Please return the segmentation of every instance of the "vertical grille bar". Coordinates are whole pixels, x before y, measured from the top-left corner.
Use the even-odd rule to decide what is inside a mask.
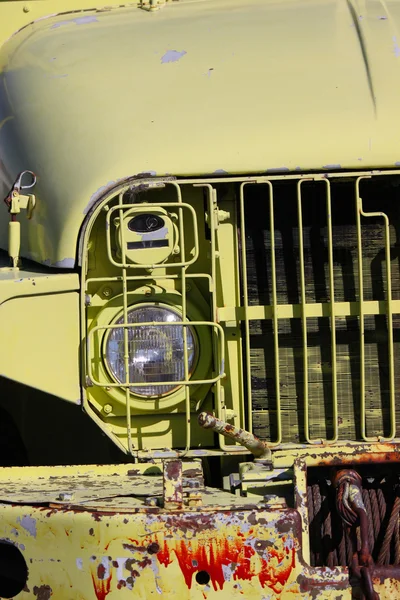
[[[365,333],[364,310],[363,270],[362,265],[362,241],[361,218],[361,199],[359,193],[359,189],[360,181],[367,178],[365,177],[359,177],[356,181],[356,215],[357,237],[358,276],[359,288],[359,319],[360,341],[360,408],[361,430],[361,435],[364,440],[368,441],[366,434],[366,419],[365,396],[365,344],[364,339]],[[372,440],[376,440],[375,436]]]
[[[270,226],[271,250],[271,269],[272,291],[272,312],[273,324],[274,346],[275,370],[275,383],[276,403],[277,425],[277,440],[270,445],[279,445],[282,441],[282,418],[281,411],[280,388],[279,350],[278,323],[277,285],[276,274],[275,245],[275,232],[274,209],[274,203],[273,186],[271,182],[267,181],[269,192]]]
[[[274,203],[273,184],[269,181],[262,181],[260,182],[246,182],[241,184],[240,191],[241,238],[242,277],[243,291],[244,323],[245,327],[245,358],[247,387],[248,409],[248,428],[252,432],[252,396],[251,373],[250,348],[250,327],[248,295],[247,264],[247,253],[245,224],[244,201],[244,186],[248,184],[253,184],[258,183],[267,185],[269,190],[270,233],[271,239],[271,270],[272,292],[272,309],[274,352],[274,372],[276,401],[277,437],[276,441],[268,441],[270,447],[281,444],[282,440],[282,423],[280,389],[279,348],[278,319],[277,284],[276,272],[275,239]]]
[[[315,441],[310,438],[309,429],[309,415],[308,392],[308,354],[307,331],[306,300],[305,274],[304,263],[304,248],[303,231],[302,208],[302,203],[301,188],[303,183],[308,180],[302,179],[297,182],[297,205],[298,223],[299,245],[299,261],[300,283],[300,295],[301,317],[302,329],[303,361],[303,390],[304,412],[304,430],[305,438],[308,443],[316,443]],[[320,439],[316,442],[320,444]]]
[[[307,319],[306,287],[305,274],[303,225],[302,212],[302,197],[301,190],[303,182],[312,181],[318,181],[318,179],[300,179],[297,184],[297,205],[299,240],[299,261],[300,283],[300,297],[302,332],[303,360],[303,374],[304,380],[303,385],[304,407],[304,433],[307,443],[311,444],[330,443],[335,443],[338,438],[338,414],[336,338],[335,305],[333,252],[333,242],[331,210],[331,193],[330,182],[324,178],[326,189],[326,200],[328,243],[328,256],[330,300],[329,305],[331,333],[332,389],[332,413],[333,427],[332,438],[328,439],[312,439],[310,435],[309,406],[308,350]]]
[[[251,374],[250,351],[250,325],[249,316],[248,289],[247,266],[246,232],[245,225],[244,202],[244,188],[251,182],[243,182],[240,187],[240,216],[241,238],[242,279],[243,295],[244,322],[245,332],[245,365],[247,385],[246,384],[247,392],[248,420],[248,430],[253,431],[252,406],[252,395]]]
[[[129,335],[128,328],[124,326],[124,355],[125,377],[125,384],[127,384],[125,388],[126,408],[126,418],[127,432],[128,450],[131,455],[133,452],[131,429],[130,392],[129,385]],[[128,294],[127,271],[127,267],[125,253],[122,251],[122,280],[123,302],[123,307],[124,323],[128,324]],[[118,200],[120,208],[118,212],[121,225],[121,242],[122,248],[125,248],[125,234],[124,227],[122,227],[123,219],[123,194],[120,192]]]
[[[209,214],[211,234],[211,268],[212,304],[212,320],[217,321],[216,298],[216,259],[217,255],[216,240],[216,233],[215,212],[217,209],[217,194],[216,189],[209,185],[209,193],[208,197],[209,203]],[[215,402],[217,409],[217,414],[221,416],[221,408],[225,405],[224,396],[224,389],[221,381],[219,378],[215,385]],[[222,451],[232,451],[232,445],[230,446],[225,443],[226,438],[223,435],[219,434],[219,446]],[[217,347],[214,347],[214,356],[217,356]],[[214,364],[214,368],[215,370],[218,364]],[[223,369],[226,367],[223,364]]]
[[[209,289],[211,297],[212,307],[212,319],[215,323],[217,320],[217,312],[216,287],[216,258],[217,254],[216,241],[216,227],[214,209],[217,209],[217,193],[211,184],[194,184],[194,188],[203,188],[207,190],[208,202],[208,208],[209,216],[208,214],[210,232],[211,258],[210,256],[211,266],[211,275],[203,274],[197,276],[202,277],[207,277],[209,280]]]
[[[180,257],[182,265],[181,270],[181,281],[182,313],[182,320],[185,324],[187,320],[187,301],[186,274],[187,266],[185,265],[186,261],[185,244],[183,213],[183,209],[178,207],[179,234],[180,236]],[[185,414],[186,442],[185,449],[182,456],[190,450],[191,440],[191,422],[190,399],[190,394],[189,387],[185,385]],[[182,328],[184,352],[184,376],[186,382],[189,378],[189,370],[187,344],[187,327],[183,326]],[[177,184],[173,182],[172,184],[176,190],[178,203],[182,205],[182,196],[181,187]]]
[[[394,352],[393,329],[393,316],[392,295],[391,272],[390,233],[390,225],[388,216],[382,212],[364,212],[363,207],[362,199],[360,195],[359,185],[361,180],[371,178],[366,176],[357,178],[356,185],[357,225],[358,243],[358,255],[360,290],[360,352],[361,390],[361,432],[362,436],[365,441],[390,441],[395,437],[396,433],[395,382],[394,375]],[[389,381],[389,392],[390,404],[389,411],[390,425],[389,434],[386,438],[383,431],[383,436],[367,436],[366,429],[365,388],[365,364],[364,335],[364,321],[362,285],[363,285],[362,270],[362,245],[361,216],[367,218],[382,218],[384,222],[385,236],[385,255],[386,271],[387,297],[386,301],[387,319],[388,343]]]
[[[326,202],[327,220],[328,242],[328,255],[329,277],[330,304],[329,302],[331,335],[331,351],[332,373],[332,411],[333,425],[332,438],[326,441],[333,443],[337,442],[338,437],[338,409],[337,386],[337,366],[336,343],[335,301],[334,278],[333,249],[332,219],[331,198],[331,186],[329,180],[324,179],[326,187]]]
[[[195,184],[194,187],[201,187],[207,190],[208,202],[208,215],[210,231],[211,259],[211,276],[209,280],[209,284],[210,288],[212,305],[212,321],[217,322],[216,275],[216,261],[217,253],[216,234],[215,211],[217,208],[217,190],[210,184]],[[215,402],[216,410],[218,418],[224,418],[221,409],[225,406],[224,395],[225,391],[220,378],[215,382],[215,391],[216,397]],[[232,445],[225,444],[226,437],[220,434],[218,434],[220,450],[232,452],[236,448]],[[219,363],[224,371],[224,358],[220,361],[219,353],[217,343],[215,339],[214,354],[216,360],[214,364],[214,369],[217,373]]]

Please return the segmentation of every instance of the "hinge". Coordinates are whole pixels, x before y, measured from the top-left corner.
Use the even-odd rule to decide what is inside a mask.
[[[27,218],[30,219],[32,218],[32,213],[36,203],[35,195],[31,194],[25,195],[21,195],[18,191],[14,190],[10,193],[9,199],[10,205],[9,209],[9,213],[12,215],[20,214],[21,210],[27,210]]]

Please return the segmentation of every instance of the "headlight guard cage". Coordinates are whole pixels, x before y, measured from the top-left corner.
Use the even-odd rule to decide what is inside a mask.
[[[179,401],[182,408],[186,443],[184,449],[178,451],[178,455],[191,455],[191,420],[194,407],[192,394],[196,388],[208,386],[213,392],[217,411],[220,416],[224,401],[224,390],[221,382],[225,377],[225,336],[223,327],[218,323],[215,291],[216,265],[215,236],[211,240],[211,260],[210,269],[197,271],[194,266],[199,255],[198,225],[196,213],[191,205],[183,202],[181,185],[171,179],[145,181],[141,180],[114,188],[91,213],[89,221],[85,228],[83,240],[82,268],[83,280],[81,299],[82,316],[83,384],[85,389],[101,388],[111,399],[116,392],[123,396],[125,434],[114,418],[110,418],[105,422],[104,417],[108,412],[106,405],[92,404],[89,398],[92,394],[84,395],[84,406],[89,415],[124,452],[138,456],[142,450],[134,445],[132,429],[135,425],[135,412],[132,400],[146,404],[146,413],[151,408],[148,400],[133,395],[130,389],[136,382],[119,383],[110,380],[109,374],[104,380],[95,376],[92,359],[94,346],[99,347],[99,339],[103,340],[114,327],[128,328],[147,325],[144,323],[133,324],[127,322],[126,316],[131,303],[128,299],[130,289],[135,281],[139,285],[146,285],[146,280],[152,281],[160,268],[160,277],[165,280],[177,278],[180,282],[181,298],[178,306],[183,318],[173,324],[178,327],[193,327],[200,339],[203,330],[210,339],[209,371],[198,377],[197,367],[191,377],[186,375],[180,382],[179,390],[159,399],[153,408],[160,410],[166,408],[172,399],[176,411],[176,394],[183,393]],[[159,207],[169,208],[174,210],[179,243],[178,250],[173,258],[158,264],[138,265],[128,261],[122,252],[121,261],[114,253],[111,223],[114,215],[122,221],[126,212],[138,207],[137,203],[127,201],[127,192],[146,191],[150,189],[166,187],[175,194],[175,202],[140,202],[140,206],[147,212]],[[88,327],[87,310],[91,302],[89,289],[92,284],[113,285],[113,281],[120,283],[123,297],[122,307],[126,317],[122,324],[112,325],[116,315],[105,322]],[[93,278],[88,271],[88,243],[93,227],[102,211],[104,215],[104,231],[106,242],[106,249],[103,257],[111,266],[110,274],[97,274]],[[203,314],[190,314],[190,303],[187,297],[187,290],[201,281],[205,282],[209,291],[208,309],[209,317],[202,321]],[[210,227],[214,232],[214,196],[208,192],[208,210],[211,218]],[[189,222],[192,237],[188,246],[184,240]],[[220,440],[220,451],[228,450],[224,441]],[[121,232],[121,246],[125,247],[124,232]],[[156,322],[157,326],[171,326],[171,323]],[[159,300],[165,305],[170,303],[160,296]],[[194,183],[194,187],[203,187],[203,185]],[[142,275],[147,268],[148,275]],[[184,370],[187,375],[187,363]],[[158,457],[161,451],[155,451]],[[143,270],[139,275],[138,268]],[[151,299],[143,298],[145,302]]]
[[[184,401],[186,393],[185,387],[197,388],[202,385],[216,385],[224,376],[225,354],[225,342],[223,328],[218,323],[198,320],[167,322],[115,323],[124,311],[118,311],[111,323],[98,325],[89,330],[86,339],[86,355],[87,375],[90,385],[99,387],[108,391],[111,396],[127,403],[129,400],[130,408],[135,407],[142,410],[156,410],[162,407],[165,411]],[[205,362],[198,359],[192,374],[188,374],[188,363],[187,352],[184,352],[184,360],[186,377],[178,381],[153,381],[149,383],[127,381],[123,383],[112,380],[104,360],[104,353],[105,343],[110,331],[119,328],[127,329],[148,326],[164,327],[168,326],[181,327],[185,328],[190,327],[194,330],[199,348],[198,352],[201,352],[200,348],[208,350],[214,349],[215,358],[212,377],[206,377],[207,370]],[[136,396],[131,388],[147,386],[174,385],[176,389],[165,395],[150,397]],[[157,305],[149,302],[128,305],[128,311],[135,307]],[[103,363],[100,373],[96,372],[99,361],[93,360],[94,356],[103,357]],[[163,308],[169,306],[162,303]],[[172,305],[168,307],[177,310]],[[211,342],[207,339],[211,337]]]

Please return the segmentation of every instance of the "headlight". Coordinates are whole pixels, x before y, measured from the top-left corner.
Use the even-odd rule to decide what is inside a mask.
[[[154,325],[150,326],[137,326],[128,329],[129,379],[131,383],[172,381],[181,382],[184,378],[184,353],[183,326]],[[118,382],[125,383],[124,338],[124,328],[115,328],[110,331],[106,344],[106,359],[112,375]],[[155,322],[177,322],[182,321],[182,316],[176,311],[170,308],[148,305],[130,309],[128,313],[128,323]],[[150,385],[130,388],[133,394],[145,396],[163,395],[172,392],[180,385]],[[196,353],[195,334],[192,327],[187,326],[187,348],[189,376],[195,365]],[[113,324],[117,325],[125,322],[122,316]]]

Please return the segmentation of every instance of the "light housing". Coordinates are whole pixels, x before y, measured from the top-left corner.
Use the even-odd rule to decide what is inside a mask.
[[[127,324],[152,323],[150,325],[127,327],[114,327],[109,330],[105,344],[105,360],[109,371],[114,380],[122,384],[126,384],[126,375],[124,353],[124,329],[126,329],[128,340],[129,383],[153,383],[156,385],[130,386],[131,394],[143,397],[165,396],[180,388],[185,378],[184,351],[184,329],[186,329],[188,370],[188,378],[193,373],[197,362],[197,337],[193,327],[173,324],[182,322],[182,315],[174,308],[168,305],[152,304],[142,304],[128,307]],[[124,323],[124,314],[113,322],[114,326]],[[162,384],[163,381],[168,382],[176,381],[176,385],[170,385]]]

